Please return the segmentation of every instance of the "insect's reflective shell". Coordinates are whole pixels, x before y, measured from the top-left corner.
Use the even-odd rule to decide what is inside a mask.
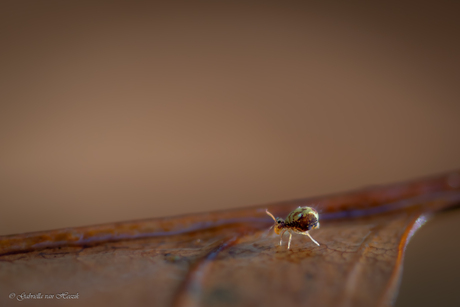
[[[303,232],[308,231],[312,229],[318,229],[320,225],[318,218],[318,212],[314,209],[310,207],[299,207],[291,212],[287,217],[284,222],[286,227],[290,228],[298,232]]]

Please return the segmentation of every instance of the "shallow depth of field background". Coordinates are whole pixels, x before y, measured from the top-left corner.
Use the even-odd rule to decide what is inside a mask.
[[[399,181],[460,168],[460,39],[459,5],[452,1],[373,3],[331,3],[231,1],[144,2],[62,1],[13,1],[0,4],[0,205],[0,235],[239,207],[344,191],[370,185]],[[407,251],[408,269],[421,274],[404,276],[399,306],[430,304],[430,299],[444,306],[460,301],[452,286],[459,281],[459,267],[453,259],[458,259],[460,214],[452,210],[431,222],[415,236]]]

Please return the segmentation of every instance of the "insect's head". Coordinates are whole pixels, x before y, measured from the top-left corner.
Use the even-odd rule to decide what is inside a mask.
[[[284,221],[283,219],[278,217],[276,219],[267,209],[266,212],[275,222],[274,226],[274,230],[276,234],[280,234],[281,228],[282,230],[285,226]]]

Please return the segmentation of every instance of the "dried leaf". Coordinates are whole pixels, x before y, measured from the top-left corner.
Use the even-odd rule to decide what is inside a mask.
[[[285,202],[273,205],[168,218],[119,223],[0,237],[0,301],[3,305],[16,305],[18,300],[24,299],[37,306],[55,304],[62,293],[78,295],[67,299],[66,305],[101,306],[256,306],[386,306],[391,304],[397,290],[404,249],[410,237],[432,213],[460,203],[460,172],[407,183],[372,188],[340,195]],[[314,207],[320,211],[321,229],[310,232],[321,245],[317,246],[307,237],[294,235],[290,251],[279,243],[279,238],[267,229],[274,223],[265,213],[266,207],[277,216],[284,217],[298,205]]]

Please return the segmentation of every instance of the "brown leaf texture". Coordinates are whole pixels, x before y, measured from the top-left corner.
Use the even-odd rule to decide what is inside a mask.
[[[78,298],[67,299],[66,305],[102,306],[281,306],[389,306],[396,295],[405,247],[412,234],[435,212],[460,203],[460,171],[404,183],[373,187],[347,193],[240,209],[166,218],[116,223],[0,237],[0,301],[2,306],[17,306],[22,298],[31,306],[58,305],[58,299],[30,298],[29,294],[78,294]],[[267,208],[276,216],[284,217],[297,206],[312,206],[320,212],[321,229],[311,231],[312,236],[321,244],[318,248],[307,236],[294,235],[290,251],[286,247],[288,236],[285,237],[283,246],[279,246],[279,238],[269,228],[274,222],[264,213]]]

